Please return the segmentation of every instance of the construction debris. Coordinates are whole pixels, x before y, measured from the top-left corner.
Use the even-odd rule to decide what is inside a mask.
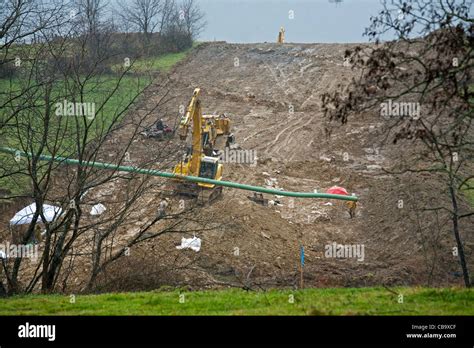
[[[98,203],[91,208],[90,215],[95,216],[101,215],[102,213],[106,211],[106,207],[103,204],[99,203]]]
[[[254,196],[247,196],[248,199],[255,202],[256,203],[265,206],[267,206],[269,202],[268,199],[266,199],[264,198],[262,193],[258,193],[254,192],[253,195]]]
[[[185,249],[191,249],[195,251],[195,252],[199,252],[201,247],[201,239],[194,236],[193,238],[184,238],[184,236],[181,240],[181,245],[177,246],[176,245],[176,249],[180,249],[178,250]]]

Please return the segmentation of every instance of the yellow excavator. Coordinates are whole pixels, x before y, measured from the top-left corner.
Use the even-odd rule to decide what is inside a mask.
[[[179,128],[179,135],[181,140],[186,140],[191,122],[192,120],[192,147],[190,153],[188,152],[182,161],[175,166],[174,170],[174,174],[188,176],[194,176],[218,180],[222,180],[223,166],[219,161],[219,158],[213,156],[213,152],[216,139],[220,135],[229,134],[230,130],[230,119],[224,115],[202,115],[201,103],[199,98],[200,94],[200,89],[196,88],[190,101],[185,113],[181,118]],[[205,202],[214,200],[222,194],[222,187],[211,184],[203,183],[194,183],[177,178],[178,182],[174,189],[178,193],[197,197]]]
[[[213,151],[216,146],[216,141],[220,135],[230,135],[230,119],[224,114],[220,115],[202,115],[202,136],[203,150],[205,154],[211,156],[213,155]]]

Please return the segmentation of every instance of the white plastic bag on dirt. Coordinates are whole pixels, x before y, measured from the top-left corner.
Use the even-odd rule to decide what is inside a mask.
[[[95,205],[91,208],[90,215],[97,216],[95,215],[100,215],[104,212],[106,211],[106,207],[102,204],[100,203]]]
[[[193,238],[184,238],[184,236],[181,240],[181,245],[175,247],[178,249],[191,249],[197,252],[200,250],[201,246],[201,239],[194,236]]]

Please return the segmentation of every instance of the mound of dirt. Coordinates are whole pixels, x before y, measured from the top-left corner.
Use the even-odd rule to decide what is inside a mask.
[[[422,230],[410,204],[423,195],[428,199],[440,194],[440,182],[430,181],[420,175],[396,177],[383,172],[382,168],[391,166],[402,147],[378,148],[379,130],[384,120],[375,114],[362,115],[345,126],[336,126],[328,137],[325,129],[327,125],[321,110],[321,94],[349,83],[356,73],[344,63],[344,51],[355,46],[350,44],[231,44],[216,42],[201,45],[166,78],[168,93],[174,99],[165,105],[164,121],[172,125],[177,119],[178,105],[186,105],[195,87],[201,87],[201,99],[204,113],[225,113],[231,117],[233,131],[240,149],[256,151],[257,163],[226,163],[223,180],[262,186],[271,186],[292,191],[322,192],[334,185],[343,186],[360,197],[355,218],[351,219],[346,206],[342,202],[267,196],[274,204],[264,207],[247,198],[252,192],[225,189],[221,200],[203,208],[200,214],[215,227],[195,232],[167,234],[136,248],[131,257],[123,259],[111,269],[111,275],[100,281],[103,290],[116,290],[120,278],[120,290],[150,289],[166,284],[203,288],[224,286],[261,287],[297,287],[299,280],[300,245],[305,247],[305,269],[304,278],[306,286],[369,286],[373,285],[460,284],[458,260],[450,253],[455,243],[448,227],[440,230],[428,221]],[[145,161],[151,151],[159,151],[164,145],[172,153],[181,154],[184,149],[177,139],[165,145],[152,139],[143,139],[133,144],[132,150],[138,162]],[[326,250],[331,243],[364,246],[362,259],[327,257]],[[164,92],[158,88],[166,77],[160,77],[155,86],[148,89],[139,108],[151,108]],[[200,252],[175,249],[182,237],[194,234],[203,240]],[[467,245],[472,245],[472,237],[465,235]],[[125,129],[117,138],[128,136]],[[401,209],[399,200],[406,202]],[[141,219],[153,218],[144,214]]]

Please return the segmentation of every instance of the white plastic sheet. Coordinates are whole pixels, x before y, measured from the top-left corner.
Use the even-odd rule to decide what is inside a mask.
[[[30,224],[36,211],[36,203],[32,203],[26,207],[16,213],[10,221],[10,225],[21,225],[26,224]],[[42,208],[43,214],[48,222],[52,222],[56,218],[61,215],[62,209],[59,207],[46,204],[43,204]],[[39,222],[42,221],[40,216]]]
[[[184,236],[181,240],[181,245],[180,245],[175,248],[180,249],[191,249],[197,252],[200,250],[201,246],[201,239],[194,236],[193,238],[184,238]]]
[[[97,216],[95,215],[100,215],[104,212],[106,211],[106,207],[102,204],[100,203],[95,205],[91,208],[90,215]]]

